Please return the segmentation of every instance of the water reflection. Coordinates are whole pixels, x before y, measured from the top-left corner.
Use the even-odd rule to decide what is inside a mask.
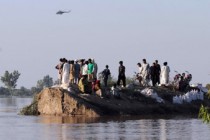
[[[12,107],[16,106],[15,107],[17,106],[17,99],[15,98],[10,97],[12,98],[0,98],[0,107],[3,108],[8,107],[6,108]]]
[[[159,132],[160,138],[162,140],[166,140],[166,132],[167,134],[166,129],[167,131],[166,126],[166,121],[162,119],[159,120],[160,124],[160,134]]]
[[[200,138],[194,131],[193,127],[197,127],[201,126],[206,127],[209,125],[203,124],[200,120],[189,118],[181,118],[173,120],[174,119],[139,119],[131,117],[117,117],[111,118],[107,117],[97,118],[73,117],[61,117],[41,116],[37,122],[43,124],[49,124],[49,127],[46,127],[45,132],[48,135],[53,129],[53,132],[57,132],[56,136],[60,136],[60,140],[73,139],[139,139],[143,140],[154,139],[159,139],[163,140],[172,139],[183,139],[190,140],[196,138]],[[203,131],[204,135],[208,134],[207,130]],[[198,123],[194,123],[195,120]],[[202,132],[197,130],[195,131]],[[207,137],[203,139],[207,139]],[[210,128],[207,129],[210,130]]]
[[[81,117],[83,116],[79,117],[75,117],[63,116],[64,117],[60,116],[40,116],[39,121],[38,119],[37,123],[52,124],[56,123],[57,124],[62,124],[66,123],[65,124],[69,123],[73,124],[78,123],[90,123],[99,122],[100,120],[100,118],[99,117],[93,118]]]
[[[21,108],[26,105],[29,105],[31,103],[32,99],[33,98],[23,98],[11,97],[9,98],[0,98],[0,108],[7,108],[11,107],[16,108]]]
[[[20,110],[23,107],[30,104],[32,100],[32,98],[20,98],[14,97],[11,97],[7,98],[0,98],[0,115],[4,115],[6,113],[10,113],[17,114]]]

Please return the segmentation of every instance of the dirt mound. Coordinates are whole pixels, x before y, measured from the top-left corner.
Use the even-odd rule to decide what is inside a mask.
[[[164,101],[164,103],[158,103],[153,99],[146,97],[138,92],[142,88],[124,89],[120,89],[120,95],[121,95],[120,99],[105,95],[104,98],[102,98],[96,95],[86,94],[81,94],[76,86],[72,86],[70,92],[61,88],[46,88],[36,95],[32,104],[22,109],[21,114],[28,115],[58,115],[77,116],[79,115],[93,117],[99,116],[114,115],[154,115],[173,114],[177,115],[186,114],[190,115],[194,114],[198,114],[201,103],[207,106],[210,106],[209,101],[206,97],[204,101],[198,100],[190,103],[186,103],[178,105],[179,104],[173,104],[172,101],[173,96],[183,94],[179,92],[174,92],[165,88],[153,88]]]

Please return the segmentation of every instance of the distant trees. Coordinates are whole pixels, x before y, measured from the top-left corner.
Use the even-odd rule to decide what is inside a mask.
[[[42,88],[42,89],[46,87],[51,87],[53,84],[53,78],[48,75],[44,76],[42,80],[38,80],[37,82],[37,86],[38,88]]]
[[[8,89],[15,89],[17,85],[18,84],[16,84],[18,79],[21,74],[16,70],[14,71],[11,73],[10,73],[7,71],[5,71],[4,76],[1,76],[1,80],[5,85]]]
[[[0,95],[6,96],[10,95],[21,96],[31,96],[35,94],[40,92],[43,88],[47,87],[51,87],[53,84],[53,78],[48,75],[44,76],[43,79],[37,81],[37,82],[36,86],[31,88],[32,89],[28,89],[22,86],[21,85],[20,89],[15,89],[17,85],[17,82],[21,74],[16,70],[14,70],[11,74],[9,71],[5,71],[4,75],[0,77],[1,82],[6,86],[4,87],[0,87]]]
[[[0,87],[0,94],[3,95],[11,95],[11,91],[7,88],[3,87]]]
[[[31,90],[26,88],[22,86],[22,87],[19,88],[21,89],[15,89],[12,94],[12,95],[17,96],[31,96],[32,94],[31,95]]]
[[[47,75],[43,77],[43,79],[37,81],[37,83],[36,87],[32,87],[31,90],[32,93],[34,94],[38,93],[43,89],[47,87],[49,87],[53,86],[53,78],[48,75]]]

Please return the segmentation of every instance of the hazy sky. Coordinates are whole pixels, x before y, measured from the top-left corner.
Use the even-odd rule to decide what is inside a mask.
[[[141,62],[144,57],[151,65],[157,58],[162,66],[163,61],[167,61],[171,69],[171,77],[175,76],[174,70],[181,72],[188,71],[193,74],[193,79],[192,83],[201,83],[205,84],[210,83],[210,4],[210,0],[43,0],[30,1],[28,0],[0,0],[0,76],[2,76],[6,70],[12,71],[17,70],[21,73],[20,79],[18,81],[18,87],[24,86],[29,88],[36,85],[37,80],[41,79],[48,74],[55,79],[57,78],[57,72],[54,68],[60,57],[66,57],[67,59],[86,58],[94,58],[99,66],[99,71],[103,70],[107,63],[110,67],[111,73],[117,78],[118,61],[123,60],[126,67],[126,76],[132,76],[134,71],[137,71],[137,62]],[[71,13],[60,15],[54,14],[59,10],[72,10]]]

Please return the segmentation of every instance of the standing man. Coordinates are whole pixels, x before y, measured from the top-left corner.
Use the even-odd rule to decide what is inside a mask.
[[[61,86],[65,89],[67,89],[69,85],[69,79],[70,69],[70,65],[67,60],[67,59],[64,58],[63,61],[64,63],[62,73],[62,85]]]
[[[156,80],[159,86],[160,82],[160,75],[161,69],[159,63],[158,65],[158,60],[155,60],[156,67],[156,71],[155,74]]]
[[[76,84],[78,84],[79,80],[80,70],[80,65],[78,64],[78,60],[75,60],[74,71],[75,69],[74,82]]]
[[[149,86],[149,70],[150,66],[149,65],[146,61],[146,59],[143,59],[142,70],[142,77],[143,79],[142,83],[143,81],[143,86]]]
[[[97,79],[98,66],[94,59],[92,59],[92,62],[94,66],[94,68],[93,72],[94,70],[93,74],[93,78],[96,79]]]
[[[157,82],[156,77],[156,63],[152,63],[154,64],[150,67],[150,75],[152,82],[152,86],[155,86]]]
[[[74,82],[75,73],[75,69],[73,68],[75,68],[74,65],[74,61],[72,60],[69,61],[70,67],[70,77],[69,75],[70,79],[70,84],[73,84]]]
[[[63,58],[60,58],[60,63],[54,67],[58,70],[58,74],[59,86],[61,84],[62,78],[62,73],[64,62],[63,63]]]
[[[126,81],[125,72],[125,66],[123,66],[123,61],[120,61],[119,63],[120,65],[118,71],[119,71],[117,84],[119,87],[120,85],[121,80],[123,83],[123,87],[127,86],[126,85]]]
[[[83,63],[84,63],[82,66],[82,70],[81,68],[82,72],[82,75],[87,75],[88,77],[88,61],[84,61]]]
[[[140,86],[142,86],[142,68],[141,63],[137,63],[138,69],[139,72],[137,73],[136,77],[137,75],[136,79],[137,77],[137,81],[138,79],[139,81]]]
[[[93,72],[94,68],[94,64],[93,64],[91,59],[89,59],[88,62],[88,81],[91,82],[92,82],[93,78],[93,76],[94,70]]]
[[[164,62],[162,68],[161,66],[160,80],[161,85],[163,85],[167,86],[169,82],[169,77],[170,69],[168,65],[167,67],[167,62]]]
[[[105,68],[102,73],[103,76],[104,86],[107,87],[107,83],[109,75],[111,74],[109,68],[108,64],[107,66],[106,64]]]

